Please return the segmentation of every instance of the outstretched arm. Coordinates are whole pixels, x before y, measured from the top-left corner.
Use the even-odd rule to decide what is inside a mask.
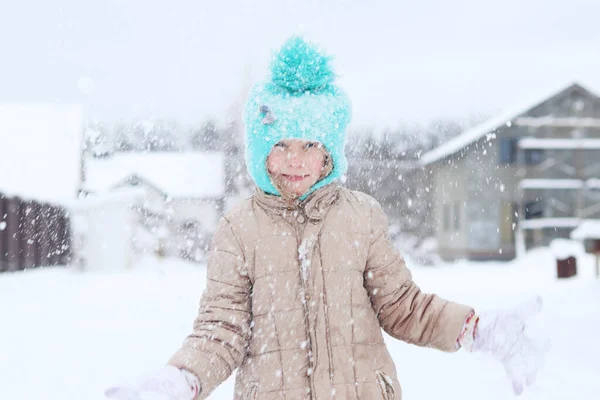
[[[413,282],[411,273],[407,267],[402,256],[389,240],[387,218],[378,203],[373,200],[371,210],[371,232],[372,238],[364,278],[365,285],[382,328],[390,335],[398,339],[421,346],[433,347],[445,351],[455,351],[459,348],[457,341],[467,317],[474,311],[470,307],[447,301],[433,294],[422,293],[419,287]]]

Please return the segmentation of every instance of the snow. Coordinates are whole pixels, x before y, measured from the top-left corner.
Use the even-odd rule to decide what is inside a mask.
[[[516,125],[532,127],[550,126],[554,127],[575,128],[600,128],[600,119],[594,118],[566,117],[555,117],[551,115],[541,117],[520,117],[515,120]]]
[[[600,179],[593,178],[588,180],[570,179],[523,179],[519,182],[519,186],[523,189],[579,189],[583,188],[594,189],[600,189]]]
[[[577,84],[570,84],[566,86],[562,86],[559,90],[553,90],[540,96],[536,96],[531,100],[527,101],[520,105],[502,113],[466,131],[454,138],[423,155],[420,160],[422,165],[428,165],[451,155],[459,151],[468,145],[486,136],[504,125],[511,126],[512,120],[526,113],[530,110],[570,88],[575,85],[582,86]]]
[[[90,159],[86,161],[86,189],[95,192],[107,192],[130,176],[136,175],[148,181],[173,198],[215,198],[223,196],[225,189],[225,155],[220,152],[150,152],[148,153],[133,153],[117,154],[110,158],[104,159]]]
[[[578,218],[540,218],[538,219],[533,219],[521,221],[519,224],[522,229],[531,229],[554,228],[570,228],[578,226],[581,220]]]
[[[311,260],[310,259],[310,251],[312,251],[314,239],[313,237],[303,240],[298,249],[298,255],[300,263],[301,271],[301,275],[304,282],[306,283],[309,281]]]
[[[572,256],[576,256],[578,254],[582,254],[584,251],[582,244],[571,240],[563,239],[554,239],[550,244],[550,248],[556,259],[560,260],[564,260]]]
[[[592,178],[593,179],[588,179],[586,182],[586,186],[591,189],[600,189],[600,179]]]
[[[129,271],[80,272],[62,267],[0,274],[0,298],[2,320],[0,362],[0,398],[15,400],[35,399],[62,400],[100,400],[106,387],[151,371],[163,365],[190,331],[197,309],[198,300],[205,286],[206,268],[176,261],[164,262],[146,258]],[[533,332],[543,330],[552,340],[552,350],[536,384],[525,392],[522,399],[537,400],[576,398],[580,400],[595,399],[600,391],[600,382],[597,378],[600,364],[600,348],[597,344],[600,325],[600,282],[594,279],[594,256],[578,253],[578,276],[565,280],[556,280],[555,256],[549,248],[530,251],[522,258],[510,263],[477,263],[464,261],[453,264],[440,264],[435,267],[412,267],[414,279],[426,292],[434,292],[446,298],[472,305],[479,310],[506,308],[539,294],[544,298],[544,308],[533,327]],[[513,398],[510,385],[500,364],[484,356],[461,351],[451,354],[417,347],[386,337],[389,349],[395,361],[406,399],[419,400],[447,398],[503,400]],[[233,376],[211,395],[210,399],[230,400],[233,396]]]
[[[584,220],[571,234],[571,238],[576,240],[595,239],[600,239],[600,220]]]
[[[524,179],[520,181],[519,186],[523,189],[581,189],[584,185],[584,181],[576,179]]]
[[[10,195],[16,195],[41,201],[61,201],[76,198],[80,173],[81,145],[83,125],[83,110],[81,106],[75,105],[43,104],[0,104],[0,169],[2,176],[0,180],[0,192]]]
[[[549,139],[526,137],[519,141],[518,146],[523,149],[549,149],[547,150],[556,149],[568,150],[575,149],[600,149],[600,139]]]

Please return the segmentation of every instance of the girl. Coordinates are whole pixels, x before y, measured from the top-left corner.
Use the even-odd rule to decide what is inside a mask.
[[[422,293],[413,281],[403,259],[387,237],[387,219],[377,201],[365,194],[347,189],[338,183],[348,168],[344,150],[346,128],[350,120],[350,104],[345,94],[335,85],[330,59],[299,37],[288,40],[272,60],[270,80],[256,86],[250,93],[245,110],[247,168],[257,187],[254,195],[222,218],[213,240],[206,287],[191,335],[163,368],[134,385],[109,389],[106,396],[124,400],[142,399],[145,392],[160,394],[166,399],[181,400],[204,399],[237,368],[235,400],[308,399],[401,399],[401,389],[393,362],[384,343],[381,328],[396,339],[453,353],[460,348],[489,353],[502,361],[517,393],[534,380],[539,364],[538,349],[523,333],[526,318],[541,308],[540,300],[512,311],[477,315],[471,307],[444,300],[435,295]]]

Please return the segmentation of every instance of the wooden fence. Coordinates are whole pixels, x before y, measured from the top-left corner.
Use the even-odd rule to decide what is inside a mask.
[[[46,203],[41,203],[16,197],[9,197],[0,193],[0,272],[23,270],[36,267],[68,264],[71,252],[71,234],[68,214],[64,208]]]

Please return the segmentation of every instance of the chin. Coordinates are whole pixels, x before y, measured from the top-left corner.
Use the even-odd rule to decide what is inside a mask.
[[[308,191],[308,188],[307,190],[299,192],[300,191],[292,191],[292,194],[297,197],[300,197]]]
[[[305,194],[309,189],[308,188],[304,190],[299,190],[296,188],[288,188],[289,193],[295,197],[296,198],[298,198]]]
[[[307,185],[307,182],[301,182],[304,184],[301,186],[297,186],[292,184],[290,185],[285,185],[284,183],[284,186],[288,192],[289,193],[295,197],[298,198],[302,196],[307,193],[316,182],[312,183],[309,185]]]

